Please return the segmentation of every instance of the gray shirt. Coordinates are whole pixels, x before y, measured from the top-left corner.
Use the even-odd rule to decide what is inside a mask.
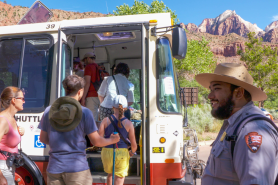
[[[278,165],[277,159],[278,161],[277,153],[278,147],[277,136],[277,132],[269,122],[262,120],[256,120],[249,122],[242,128],[240,133],[238,136],[234,150],[233,161],[231,154],[231,142],[224,140],[221,141],[221,137],[226,130],[228,136],[232,136],[236,127],[244,118],[253,114],[258,114],[265,115],[258,107],[254,106],[253,102],[250,102],[234,114],[227,120],[226,119],[212,147],[202,179],[202,185],[248,185],[252,184],[267,185],[273,185],[277,175]],[[262,137],[261,146],[254,154],[248,146],[245,137],[253,131]]]

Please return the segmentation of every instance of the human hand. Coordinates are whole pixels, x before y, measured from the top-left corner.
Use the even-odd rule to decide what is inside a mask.
[[[18,126],[18,131],[21,136],[23,136],[25,132],[25,131],[24,127]]]
[[[85,99],[83,97],[81,100],[81,105],[84,106],[85,106]]]
[[[119,134],[111,134],[110,137],[113,143],[116,143],[120,141],[120,137]]]
[[[6,178],[4,177],[2,173],[1,172],[0,179],[0,185],[8,185]]]
[[[133,154],[132,150],[129,150],[129,153],[130,157],[131,157],[137,153],[135,151]]]

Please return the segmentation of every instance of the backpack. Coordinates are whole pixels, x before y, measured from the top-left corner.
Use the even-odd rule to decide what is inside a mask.
[[[99,70],[101,79],[104,80],[104,77],[109,76],[110,76],[108,72],[104,70]]]
[[[91,79],[91,83],[93,85],[96,91],[98,91],[100,87],[103,80],[103,78],[101,76],[101,72],[98,68],[97,66],[96,69],[96,78],[95,83],[94,81],[93,83]]]
[[[243,119],[240,124],[238,124],[233,133],[234,134],[230,136],[226,136],[225,139],[226,141],[230,141],[231,143],[231,151],[232,159],[233,161],[234,147],[235,147],[238,136],[241,131],[241,130],[248,122],[256,120],[264,120],[270,123],[278,133],[278,128],[274,122],[270,119],[265,116],[258,114],[253,114]],[[278,185],[278,174],[277,176],[274,185]],[[239,129],[239,133],[238,131]]]

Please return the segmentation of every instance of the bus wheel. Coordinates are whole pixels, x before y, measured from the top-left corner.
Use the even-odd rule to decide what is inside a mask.
[[[15,184],[18,185],[39,185],[38,181],[35,176],[34,176],[26,165],[23,166],[18,168],[16,168],[15,175]]]

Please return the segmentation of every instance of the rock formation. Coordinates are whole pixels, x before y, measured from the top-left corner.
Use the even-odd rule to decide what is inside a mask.
[[[199,30],[198,26],[193,23],[187,23],[189,24],[185,25],[185,28],[190,32],[198,33],[199,31]]]
[[[217,17],[215,18],[204,19],[202,23],[199,26],[199,31],[204,32],[216,35],[226,35],[230,33],[235,33],[241,36],[246,37],[247,37],[247,33],[251,32],[255,32],[257,36],[262,36],[265,32],[261,29],[255,24],[253,24],[244,20],[238,15],[237,15],[235,11],[227,10],[226,11]]]
[[[30,8],[26,7],[18,6],[14,6],[4,3],[0,1],[0,26],[3,26],[14,25],[18,23],[28,10]],[[67,11],[55,9],[50,10],[53,12],[54,16],[50,19],[51,22],[56,21],[66,20],[75,19],[89,18],[96,17],[102,17],[106,16],[105,14],[93,12],[86,12],[82,13],[76,12]]]

